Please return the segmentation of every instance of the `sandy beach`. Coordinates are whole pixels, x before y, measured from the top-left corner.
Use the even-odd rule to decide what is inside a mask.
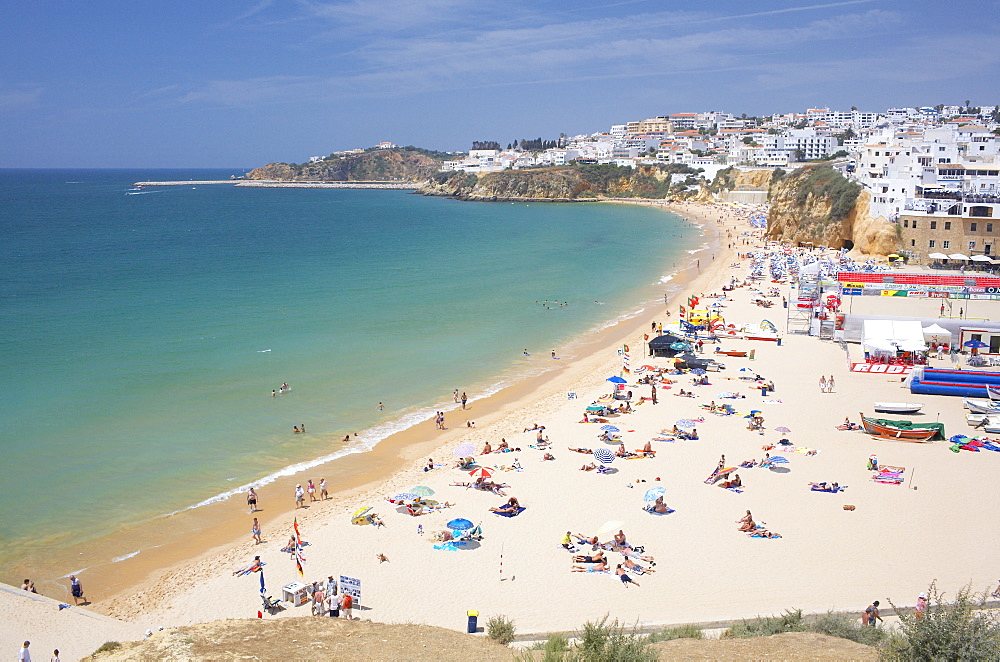
[[[808,336],[786,335],[781,343],[725,339],[722,350],[755,350],[755,359],[723,357],[727,370],[708,373],[709,385],[693,386],[690,374],[658,391],[658,404],[637,404],[634,412],[612,418],[629,450],[638,449],[681,418],[697,419],[698,441],[653,441],[655,459],[615,459],[612,473],[579,470],[593,459],[568,447],[616,448],[599,440],[599,424],[581,422],[584,407],[612,390],[606,379],[622,372],[618,348],[630,346],[633,366],[667,367],[666,360],[644,357],[644,336],[652,322],[670,323],[688,295],[717,292],[734,276],[743,279],[746,263],[736,256],[748,227],[726,206],[683,204],[672,209],[718,233],[711,246],[693,256],[697,263],[674,280],[683,288],[671,299],[668,319],[661,304],[561,351],[557,369],[470,404],[468,411],[448,410],[444,432],[427,422],[384,441],[374,451],[340,460],[354,463],[351,483],[334,485],[331,499],[293,512],[293,485],[321,477],[321,470],[274,483],[261,490],[264,544],[253,544],[245,503],[239,497],[219,506],[227,525],[192,524],[186,540],[122,564],[111,596],[96,579],[83,578],[97,599],[91,609],[57,609],[14,592],[0,592],[11,618],[2,626],[4,644],[29,638],[45,655],[57,646],[68,660],[89,653],[105,639],[140,636],[146,629],[232,618],[255,618],[260,607],[258,575],[233,576],[232,572],[260,554],[269,595],[280,596],[281,586],[300,579],[291,555],[282,552],[296,517],[305,542],[304,581],[343,575],[362,580],[361,618],[394,623],[413,622],[463,629],[467,610],[479,610],[481,623],[499,613],[514,619],[519,632],[573,629],[606,613],[627,623],[664,624],[747,617],[798,607],[808,612],[859,610],[875,599],[908,606],[933,579],[946,593],[968,583],[980,591],[996,580],[989,564],[957,562],[959,558],[987,558],[997,496],[988,483],[994,459],[991,453],[950,453],[945,443],[915,444],[879,440],[835,427],[880,400],[925,402],[925,418],[943,422],[949,435],[967,431],[960,399],[910,395],[895,378],[850,372],[848,358],[839,345]],[[570,572],[572,554],[559,545],[566,531],[594,535],[607,522],[620,522],[628,540],[656,560],[651,574],[631,574],[637,585],[625,586],[612,574]],[[782,437],[817,453],[770,451],[789,460],[773,469],[740,469],[744,489],[739,494],[704,482],[724,453],[728,466],[762,455]],[[454,465],[453,449],[463,442],[475,445],[478,464],[495,470],[493,480],[508,484],[503,496],[450,484],[471,479]],[[737,288],[723,304],[727,322],[757,324],[765,317],[784,327],[782,305],[766,310],[750,303],[749,288]],[[483,539],[465,549],[436,549],[430,535],[455,517],[482,525]],[[456,505],[415,518],[384,499],[418,485],[430,487],[434,499]],[[907,468],[903,486],[874,483],[865,463],[872,452],[885,464]],[[748,538],[735,523],[748,509],[780,539]],[[645,490],[663,486],[671,515],[643,512]],[[738,376],[748,366],[777,387],[766,396]],[[351,513],[370,505],[386,526],[352,526]],[[512,519],[490,513],[512,495],[527,509]],[[554,461],[535,448],[535,423],[544,425]],[[836,494],[809,491],[809,482],[836,481],[848,489]],[[760,409],[765,420],[763,433],[749,431],[743,413]],[[738,415],[717,416],[700,407],[713,401],[734,406]],[[497,446],[503,438],[518,452],[481,455],[485,442]],[[651,394],[634,373],[625,375],[637,397]],[[836,377],[834,393],[820,393],[819,375]],[[904,300],[892,302],[894,314],[932,314],[907,308]],[[272,619],[308,615],[308,607],[291,607]],[[883,302],[857,297],[854,312]],[[721,392],[739,392],[746,398],[721,400]],[[424,472],[429,457],[445,466]],[[695,391],[695,398],[676,397],[681,388]],[[624,557],[611,551],[612,570]],[[524,470],[505,471],[516,459]],[[788,284],[775,286],[789,299]]]

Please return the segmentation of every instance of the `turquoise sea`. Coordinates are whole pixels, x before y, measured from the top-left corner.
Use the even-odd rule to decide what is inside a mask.
[[[6,471],[0,488],[0,580],[18,583],[3,566],[42,549],[65,548],[128,523],[190,508],[342,451],[339,441],[346,433],[363,432],[357,452],[447,404],[455,387],[477,398],[523,375],[546,369],[548,352],[663,297],[669,274],[703,243],[698,229],[659,210],[624,205],[467,203],[394,191],[253,189],[219,185],[130,189],[139,180],[227,179],[234,171],[0,170],[0,385],[0,439]],[[285,381],[292,391],[274,398],[270,395]],[[293,435],[291,426],[303,423],[309,432]],[[568,302],[560,308],[537,302]]]

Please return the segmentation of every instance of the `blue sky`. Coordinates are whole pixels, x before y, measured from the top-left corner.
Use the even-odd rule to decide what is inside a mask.
[[[1000,104],[1000,0],[959,7],[939,1],[857,0],[838,2],[607,0],[485,2],[469,0],[288,0],[232,2],[98,2],[7,3],[0,25],[0,167],[251,167],[274,161],[293,161],[385,140],[445,150],[467,149],[471,140],[500,140],[606,130],[612,124],[664,114],[713,109],[755,115],[817,107],[872,110],[901,105]]]

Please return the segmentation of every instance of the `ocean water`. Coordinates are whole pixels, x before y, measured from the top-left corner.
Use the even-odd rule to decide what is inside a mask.
[[[66,547],[129,523],[201,505],[241,487],[344,452],[340,438],[361,431],[360,452],[396,429],[423,420],[458,388],[475,398],[551,365],[548,353],[664,294],[666,277],[703,243],[699,229],[659,210],[624,205],[467,203],[394,191],[247,189],[228,186],[179,186],[130,191],[132,182],[149,179],[224,179],[238,171],[0,171],[0,385],[0,440],[6,472],[0,490],[0,566],[41,550]],[[292,426],[303,423],[309,433],[292,435]],[[292,391],[270,397],[283,381]]]

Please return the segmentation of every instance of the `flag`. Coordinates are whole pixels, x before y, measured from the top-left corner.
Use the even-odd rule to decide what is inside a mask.
[[[293,527],[297,537],[301,535],[299,529],[298,523],[297,522],[297,518],[293,518]]]
[[[297,569],[297,571],[300,577],[304,577],[304,574],[302,566],[298,558],[296,558],[295,561]]]
[[[644,334],[644,340],[647,341],[649,340],[649,334]]]
[[[260,591],[262,594],[266,592],[265,586],[265,582],[263,572],[264,571],[260,570]]]

